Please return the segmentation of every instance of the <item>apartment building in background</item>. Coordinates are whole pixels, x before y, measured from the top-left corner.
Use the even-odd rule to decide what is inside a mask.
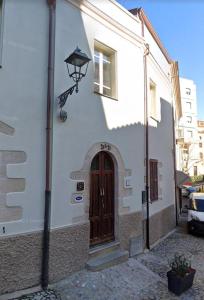
[[[180,78],[181,106],[182,104],[182,116],[179,122],[177,132],[177,144],[179,144],[177,151],[177,169],[182,171],[191,176],[198,175],[200,171],[200,161],[199,144],[199,140],[197,122],[197,109],[196,86],[192,79]]]
[[[204,121],[202,120],[198,120],[197,122],[198,134],[199,142],[198,146],[199,156],[198,173],[201,175],[204,175]]]

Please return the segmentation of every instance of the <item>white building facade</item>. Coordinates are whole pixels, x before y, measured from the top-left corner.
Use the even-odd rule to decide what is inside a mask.
[[[197,125],[198,131],[199,145],[198,143],[199,153],[199,163],[197,164],[198,166],[198,175],[204,175],[204,121],[202,120],[198,120]]]
[[[180,78],[181,100],[182,106],[182,110],[183,114],[180,120],[179,125],[177,136],[180,141],[180,152],[178,155],[178,169],[183,171],[191,176],[198,175],[199,172],[198,167],[200,161],[199,154],[199,141],[197,123],[197,104],[196,91],[196,87],[195,83],[191,80],[184,78]]]
[[[142,10],[136,10],[131,14],[113,0],[100,1],[96,0],[77,1],[67,0],[50,1],[11,0],[1,2],[1,42],[0,97],[1,101],[0,124],[0,252],[1,269],[0,294],[41,284],[41,269],[44,228],[45,195],[49,194],[50,206],[50,221],[48,225],[49,241],[49,283],[58,280],[84,267],[89,257],[90,248],[116,240],[122,249],[129,251],[130,255],[143,251],[146,244],[146,232],[147,204],[141,196],[149,189],[149,244],[151,245],[175,227],[174,197],[175,193],[174,166],[173,161],[172,92],[171,69],[172,62]],[[60,122],[59,117],[58,96],[74,83],[68,77],[64,59],[71,54],[77,46],[91,58],[86,77],[79,83],[79,92],[70,95],[64,108],[68,113],[67,122]],[[50,128],[46,125],[47,111],[47,99],[50,97],[52,103]],[[47,136],[49,130],[49,148],[46,152],[48,147]],[[134,252],[130,246],[135,245]]]

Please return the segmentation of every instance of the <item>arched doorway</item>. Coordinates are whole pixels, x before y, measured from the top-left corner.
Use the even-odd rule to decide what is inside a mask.
[[[108,152],[100,151],[102,152],[97,153],[93,159],[91,164],[90,179],[90,206],[89,210],[90,228],[90,245],[92,246],[100,244],[114,240],[114,164],[112,158]]]

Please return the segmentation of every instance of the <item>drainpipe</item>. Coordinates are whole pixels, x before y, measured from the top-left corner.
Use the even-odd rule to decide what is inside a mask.
[[[145,188],[146,194],[146,248],[150,250],[149,225],[149,120],[148,99],[147,95],[148,91],[147,82],[147,56],[149,53],[149,46],[150,45],[146,44],[146,49],[143,57],[144,67],[144,115],[145,121],[144,119],[145,127],[145,164],[146,170],[145,174],[146,182]]]
[[[51,202],[52,173],[52,160],[53,138],[53,112],[54,90],[54,69],[55,47],[55,18],[56,4],[56,0],[47,0],[47,4],[49,8],[49,29],[48,52],[48,71],[47,94],[47,109],[46,132],[46,175],[45,198],[44,223],[43,242],[42,265],[42,270],[41,285],[43,289],[47,289],[49,280],[49,254],[50,236]]]
[[[176,75],[175,72],[175,66],[177,70],[178,73],[178,63],[176,62],[172,62],[171,71],[171,77],[172,95],[172,124],[173,142],[173,154],[174,172],[174,176],[175,194],[175,204],[176,224],[177,227],[178,223],[178,202],[177,191],[176,174],[176,151],[175,140],[176,142],[175,135],[175,115],[174,111],[173,98],[175,98],[175,78],[176,80],[179,76],[179,74]],[[180,95],[180,92],[179,93]]]
[[[144,114],[145,134],[145,182],[146,202],[146,248],[150,250],[149,225],[149,124],[148,99],[147,95],[148,91],[147,72],[147,55],[149,55],[149,44],[145,44],[146,49],[144,53],[143,59],[144,73]],[[143,39],[144,37],[144,22],[142,16],[142,9],[140,8],[137,10],[139,18],[141,22],[141,32]]]
[[[174,112],[173,101],[172,103],[172,125],[173,141],[173,156],[174,172],[174,177],[175,193],[175,206],[176,222],[176,227],[178,224],[178,211],[177,196],[177,192],[176,175],[176,155],[175,138],[175,123]]]

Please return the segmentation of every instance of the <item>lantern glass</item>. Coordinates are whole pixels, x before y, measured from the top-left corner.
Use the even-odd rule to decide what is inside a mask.
[[[88,66],[88,64],[91,59],[89,59],[87,55],[84,53],[77,47],[74,51],[65,61],[66,62],[69,76],[76,82],[79,82],[86,74]]]

